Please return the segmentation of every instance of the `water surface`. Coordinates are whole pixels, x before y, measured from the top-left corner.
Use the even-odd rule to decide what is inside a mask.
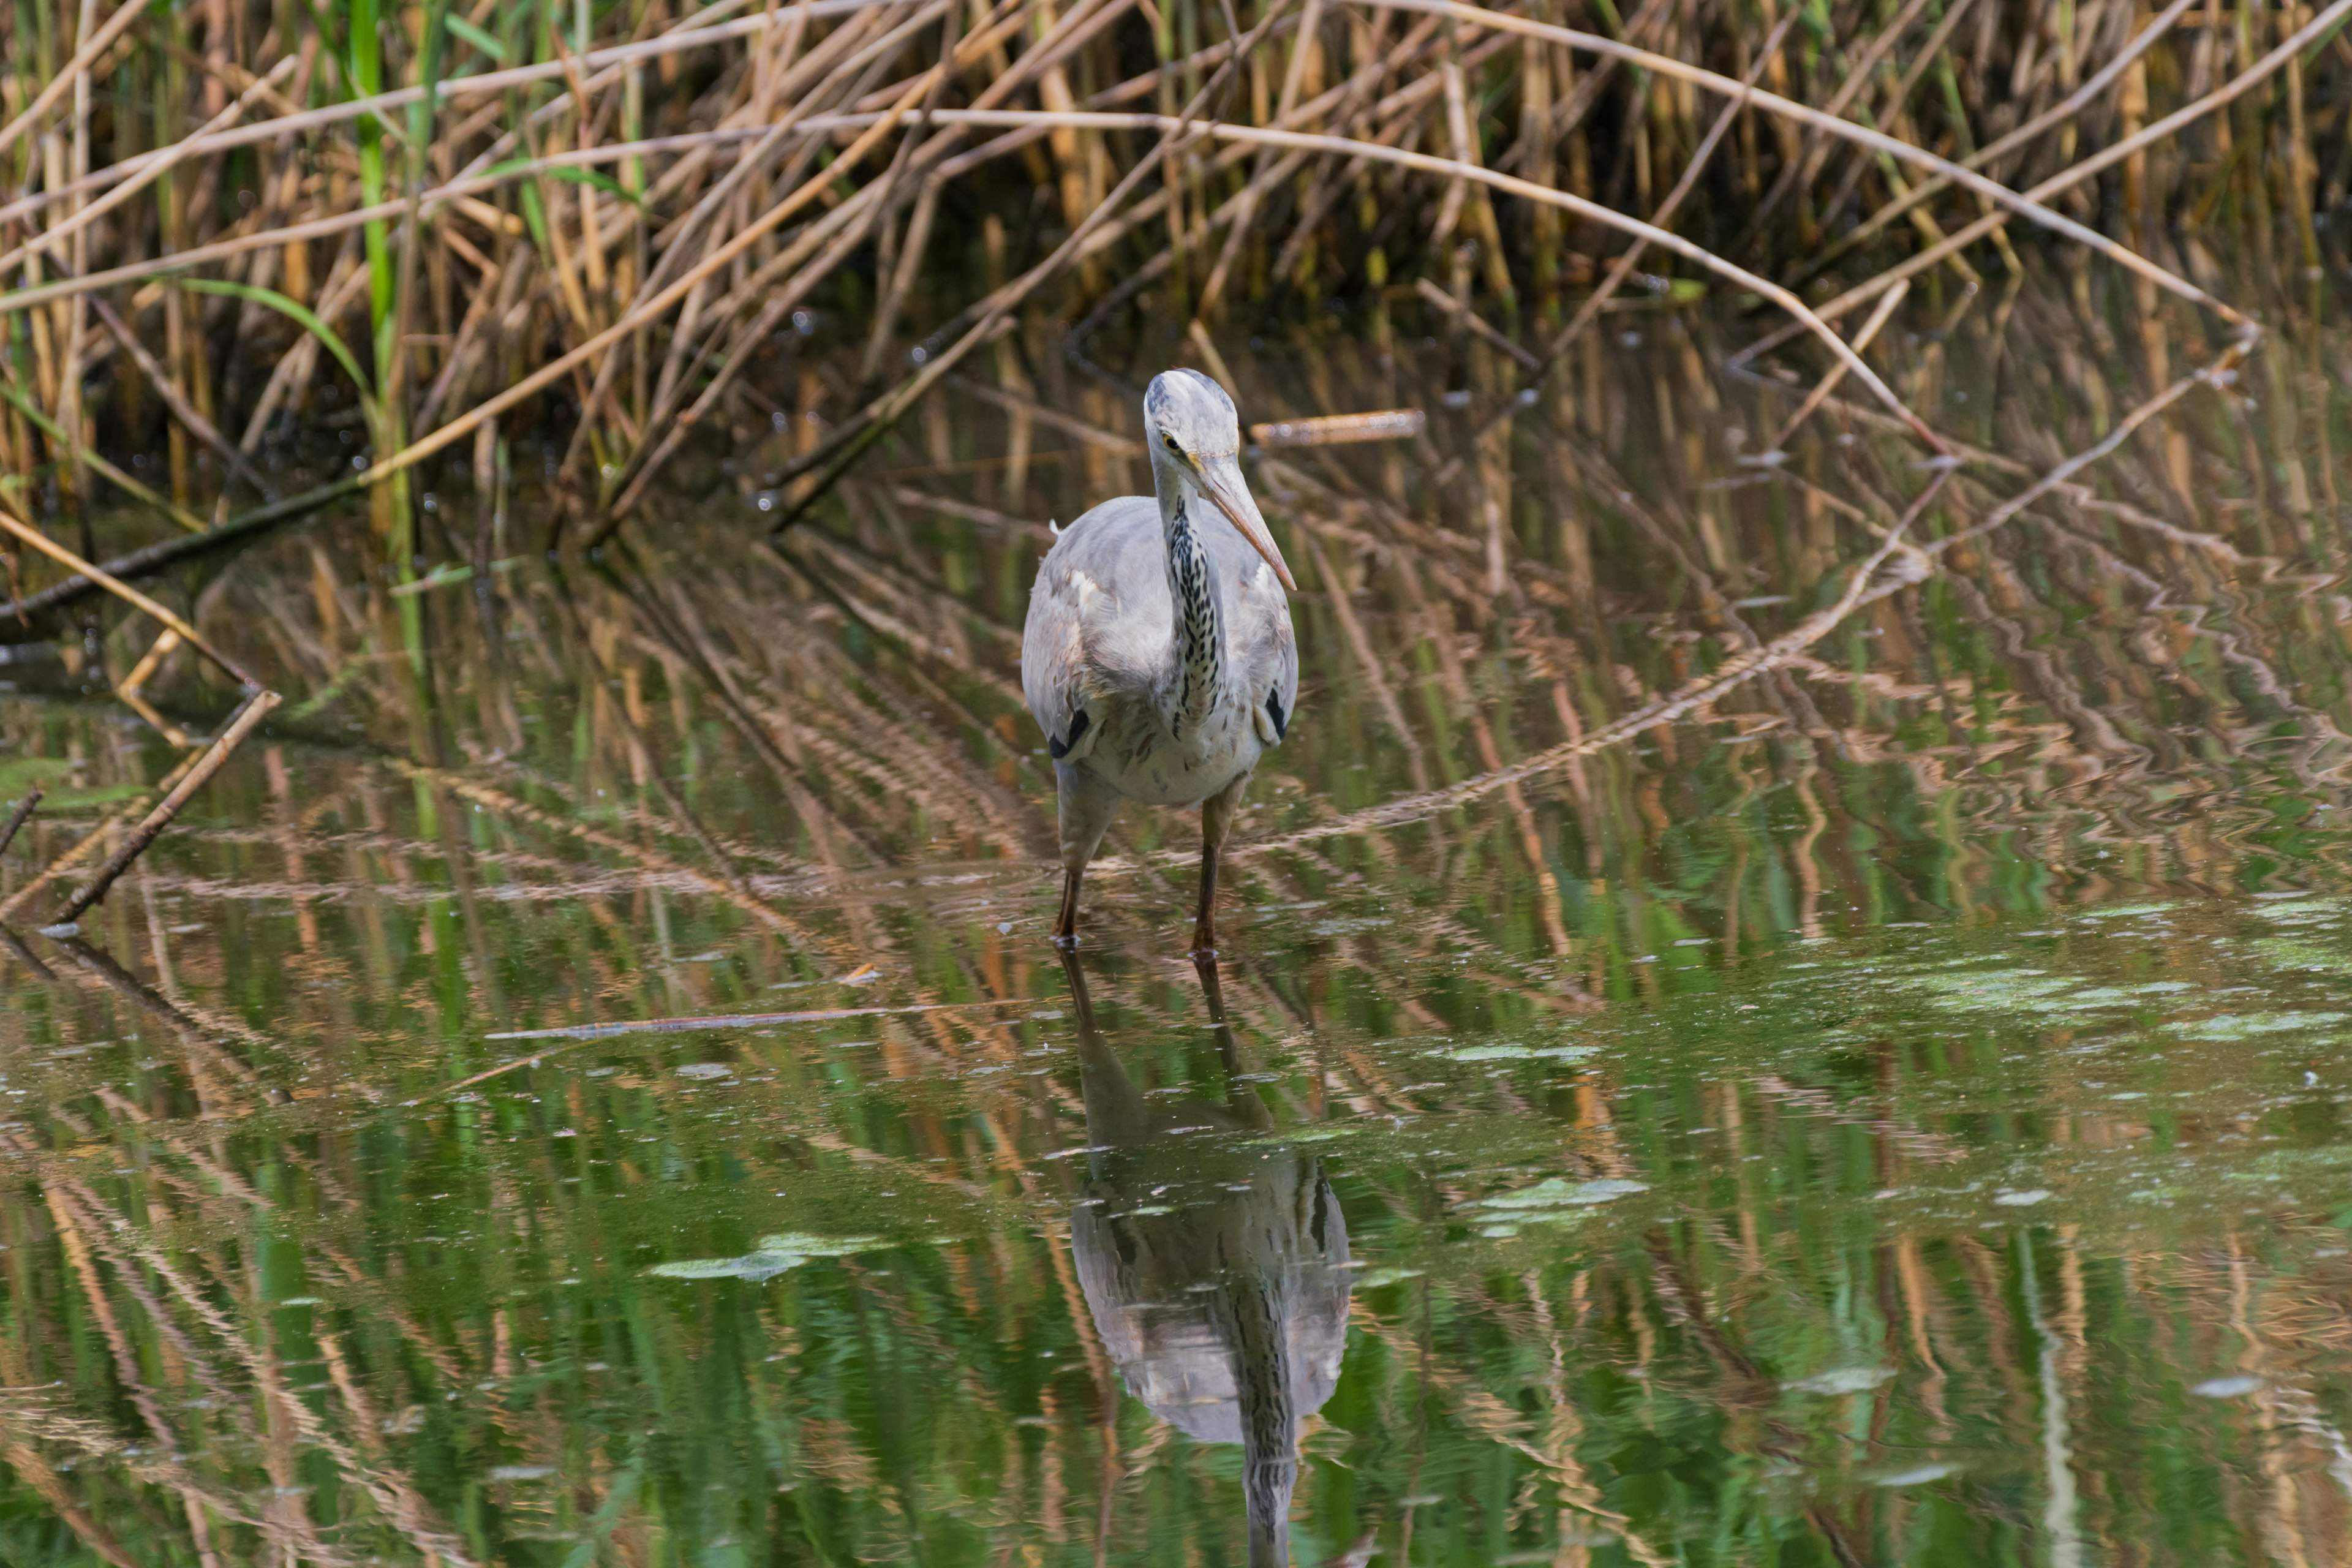
[[[1593,753],[1498,777],[1781,637],[1837,595],[1925,482],[1917,447],[1841,397],[1760,464],[1801,393],[1722,363],[1756,328],[1711,304],[1625,310],[1508,428],[1472,440],[1517,384],[1510,360],[1409,312],[1227,347],[1249,418],[1423,405],[1424,443],[1264,454],[1252,477],[1300,578],[1301,712],[1237,833],[1219,970],[1186,962],[1193,826],[1181,813],[1131,813],[1113,830],[1074,974],[1052,952],[1051,778],[1017,696],[1017,626],[1045,521],[1143,482],[1129,386],[1153,365],[1095,344],[1091,375],[1038,327],[876,454],[820,522],[764,546],[772,468],[850,402],[823,333],[772,416],[601,563],[549,567],[527,489],[504,520],[436,496],[435,551],[512,563],[403,598],[352,572],[364,521],[272,542],[205,587],[200,608],[289,693],[282,714],[70,940],[20,931],[2,963],[0,1557],[53,1563],[1241,1563],[1251,1501],[1283,1490],[1298,1563],[2308,1563],[2352,1561],[2352,879],[2345,877],[2347,342],[2312,325],[2142,429],[2097,468],[1762,677]],[[1926,300],[1889,331],[1889,380],[1971,452],[1919,535],[1957,532],[2219,347],[2093,289]],[[0,871],[11,889],[169,765],[172,748],[104,694],[144,647],[136,627],[100,646],[16,651],[0,720],[0,795],[50,794]],[[163,721],[202,730],[228,702],[184,661],[155,683]],[[1237,1436],[1267,1411],[1297,1431],[1296,1473],[1251,1474]]]

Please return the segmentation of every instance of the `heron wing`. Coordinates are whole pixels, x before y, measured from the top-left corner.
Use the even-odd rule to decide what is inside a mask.
[[[1123,497],[1097,506],[1065,529],[1037,572],[1024,626],[1022,665],[1024,702],[1057,753],[1082,754],[1094,738],[1077,720],[1099,699],[1149,687],[1154,672],[1166,662],[1171,621],[1158,504],[1149,498]]]

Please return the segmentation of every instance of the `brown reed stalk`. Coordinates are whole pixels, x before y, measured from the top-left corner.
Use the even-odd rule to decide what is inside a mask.
[[[2023,199],[2039,204],[2063,192],[2228,106],[2292,63],[2303,50],[2352,16],[2352,0],[2336,0],[2287,39],[2221,87],[2036,184],[2023,194]],[[1885,289],[1937,264],[1946,256],[2000,228],[2007,222],[2007,214],[1992,213],[1864,283],[1849,289],[1821,308],[1824,319],[1834,319],[1878,296]],[[1742,351],[1735,363],[1744,362],[1794,336],[1784,330]]]

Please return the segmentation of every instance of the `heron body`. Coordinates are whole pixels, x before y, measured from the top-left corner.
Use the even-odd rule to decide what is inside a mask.
[[[1202,807],[1203,845],[1195,951],[1214,949],[1213,907],[1218,855],[1259,757],[1286,735],[1297,698],[1297,659],[1285,589],[1295,586],[1239,472],[1239,422],[1229,397],[1209,378],[1183,370],[1155,377],[1144,402],[1156,496],[1119,498],[1097,506],[1062,531],[1034,584],[1022,650],[1024,697],[1055,760],[1065,888],[1056,941],[1074,942],[1079,883],[1121,801]]]

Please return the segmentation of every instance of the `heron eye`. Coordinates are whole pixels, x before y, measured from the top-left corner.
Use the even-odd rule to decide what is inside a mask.
[[[1163,434],[1163,442],[1166,447],[1171,452],[1181,453],[1181,448],[1175,437],[1171,435]]]

